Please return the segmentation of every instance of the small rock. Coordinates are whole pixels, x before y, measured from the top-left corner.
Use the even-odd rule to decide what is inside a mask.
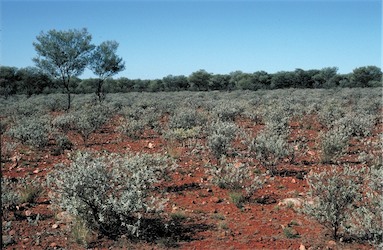
[[[58,224],[59,223],[67,224],[73,221],[73,218],[72,217],[68,212],[64,211],[62,212],[61,212],[56,215],[56,219],[58,220]]]
[[[307,153],[312,156],[315,156],[315,153],[314,152],[309,150]]]
[[[50,244],[50,247],[54,248],[57,247],[57,243],[53,242]]]
[[[24,243],[25,243],[29,242],[29,238],[25,238],[21,241]]]
[[[148,147],[149,149],[153,149],[155,147],[153,143],[148,143]]]
[[[52,227],[54,229],[56,229],[60,226],[57,224],[53,224]]]
[[[37,169],[33,171],[34,174],[38,174],[40,172],[39,169]]]
[[[295,184],[296,182],[297,181],[293,178],[291,181],[291,183]]]
[[[272,197],[268,195],[263,195],[265,196],[262,196],[256,199],[257,203],[264,204],[271,204],[276,203],[276,200]]]
[[[286,198],[284,199],[277,204],[280,206],[289,206],[298,207],[302,207],[303,201],[301,198]]]
[[[14,238],[12,236],[6,235],[2,235],[2,242],[3,246],[5,246],[10,245],[15,243]]]
[[[217,197],[212,197],[211,200],[211,202],[216,203],[218,203],[222,201]]]
[[[25,212],[25,216],[29,217],[30,215],[31,217],[32,212],[30,210],[26,210]]]
[[[328,240],[327,247],[329,249],[334,249],[336,246],[337,245],[335,241],[331,240],[329,242]]]
[[[306,250],[306,247],[302,244],[300,244],[299,250]]]

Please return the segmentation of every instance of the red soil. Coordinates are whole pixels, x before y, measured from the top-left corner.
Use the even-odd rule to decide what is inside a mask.
[[[130,152],[167,153],[177,159],[178,168],[172,177],[169,199],[166,209],[166,214],[177,213],[185,215],[182,225],[190,229],[190,240],[176,242],[181,249],[303,249],[301,245],[313,249],[374,249],[368,244],[331,242],[330,232],[319,223],[301,213],[293,207],[278,204],[285,198],[299,197],[304,198],[308,189],[306,180],[291,176],[284,176],[269,177],[263,188],[254,194],[251,202],[245,203],[241,209],[230,202],[229,191],[213,185],[204,166],[212,156],[191,154],[190,149],[177,145],[170,145],[161,136],[149,131],[139,140],[133,140],[115,130],[120,118],[116,117],[108,125],[91,135],[87,150],[123,153]],[[23,204],[14,212],[5,212],[3,222],[12,221],[11,230],[3,233],[12,236],[15,242],[5,248],[9,249],[84,249],[81,245],[77,244],[70,235],[70,223],[57,223],[57,214],[61,211],[52,209],[47,189],[35,204]],[[69,163],[68,156],[71,151],[55,156],[51,154],[52,145],[40,151],[34,150],[22,145],[15,150],[10,160],[2,164],[2,175],[9,178],[29,176],[43,180],[56,163]],[[318,132],[322,129],[316,120],[308,118],[311,123],[303,125],[298,121],[291,122],[291,141],[306,140],[309,147],[296,156],[295,165],[287,162],[279,165],[277,169],[308,171],[323,167],[319,162],[320,153],[316,143]],[[131,242],[123,238],[116,241],[111,240],[94,233],[89,245],[95,249],[111,249],[122,248],[145,249],[156,249],[167,248],[164,243]],[[254,125],[251,121],[242,119],[237,121],[240,126],[255,133],[263,128],[259,125]],[[84,150],[83,141],[79,135],[71,132],[68,136],[73,143],[75,150]],[[289,239],[285,234],[283,228],[289,225],[295,230],[299,237]],[[40,213],[40,219],[37,225],[28,224],[27,217],[33,218]],[[353,141],[353,151],[362,146],[359,142]],[[260,166],[255,159],[252,165]],[[374,140],[379,131],[374,131]],[[256,201],[264,200],[265,205]],[[11,139],[3,137],[3,142]]]

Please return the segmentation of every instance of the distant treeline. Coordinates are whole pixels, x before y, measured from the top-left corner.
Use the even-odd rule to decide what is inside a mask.
[[[107,79],[103,87],[105,93],[128,92],[135,92],[182,91],[186,90],[195,91],[221,90],[226,91],[241,89],[242,90],[274,89],[287,88],[324,88],[347,87],[373,87],[382,86],[382,72],[380,68],[375,66],[356,67],[350,74],[339,74],[337,67],[329,67],[318,70],[316,69],[309,70],[297,69],[293,71],[282,71],[271,74],[264,71],[259,71],[252,73],[245,73],[241,71],[235,71],[228,74],[215,74],[209,73],[205,70],[199,70],[187,76],[181,75],[170,75],[166,76],[161,79],[148,80],[138,79],[129,79],[125,77],[121,77],[116,79]],[[7,96],[17,94],[27,94],[25,95],[56,93],[61,91],[60,85],[54,80],[42,73],[39,69],[34,67],[20,68],[4,66],[0,66],[0,95],[7,97]],[[97,79],[90,78],[88,79],[72,78],[72,87],[75,93],[94,93],[97,85]]]

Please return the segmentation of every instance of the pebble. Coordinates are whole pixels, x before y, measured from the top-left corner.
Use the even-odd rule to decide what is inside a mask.
[[[211,200],[213,203],[219,203],[221,200],[217,197],[212,197]]]
[[[57,224],[53,224],[52,227],[54,229],[56,229],[60,226]]]

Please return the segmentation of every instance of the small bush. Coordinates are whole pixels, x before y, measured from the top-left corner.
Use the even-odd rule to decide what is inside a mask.
[[[202,131],[201,127],[192,127],[194,128],[187,129],[181,128],[171,129],[164,133],[164,138],[170,141],[178,141],[180,142],[190,138],[197,138],[201,136]]]
[[[212,110],[212,114],[217,117],[220,121],[228,122],[229,121],[234,121],[236,117],[240,115],[244,110],[244,107],[241,106],[236,103],[230,102],[225,100],[225,101],[218,102]]]
[[[172,129],[190,129],[197,126],[203,126],[206,124],[207,120],[206,116],[201,112],[198,111],[194,109],[186,108],[180,108],[175,111],[175,113],[170,117],[169,122],[169,128]]]
[[[309,195],[314,201],[314,203],[305,203],[303,211],[316,219],[330,230],[334,239],[339,239],[340,233],[345,231],[344,225],[350,222],[351,216],[357,201],[361,200],[361,189],[363,181],[363,175],[364,169],[359,169],[347,166],[342,167],[333,167],[329,170],[318,173],[312,173],[308,175],[308,183],[310,187]]]
[[[212,124],[211,125],[211,130],[210,134],[207,139],[208,146],[215,157],[218,159],[223,155],[227,155],[228,152],[231,148],[231,144],[232,140],[236,137],[236,133],[238,130],[238,128],[234,123],[230,122],[221,122],[219,121]]]
[[[147,126],[147,124],[145,120],[136,120],[132,119],[134,120],[130,120],[123,124],[120,128],[121,131],[133,139],[139,139],[144,133]]]
[[[37,199],[41,196],[44,190],[42,184],[36,180],[33,180],[28,177],[20,180],[18,192],[19,193],[20,203],[35,203]]]
[[[261,162],[261,164],[269,170],[271,175],[274,175],[276,172],[276,167],[277,163],[287,157],[293,157],[293,152],[289,146],[286,137],[277,133],[274,133],[273,130],[267,129],[262,131],[254,138],[250,142],[249,146],[248,146],[250,154],[255,153],[255,157]]]
[[[86,222],[79,218],[75,218],[73,222],[71,224],[70,230],[72,238],[75,242],[86,248],[87,248],[90,240],[91,232],[89,228],[87,226]]]
[[[348,147],[349,135],[347,128],[343,127],[338,127],[321,134],[320,135],[320,146],[322,155],[321,156],[321,161],[324,163],[329,163],[335,160],[340,156],[345,153]]]
[[[49,141],[48,137],[50,132],[49,123],[49,119],[42,117],[43,118],[31,117],[29,118],[25,118],[22,120],[8,131],[8,134],[12,137],[20,141],[21,143],[29,145],[34,147],[41,148],[45,147]]]
[[[97,230],[102,234],[112,237],[116,237],[122,234],[126,234],[137,237],[146,229],[141,227],[142,219],[148,214],[161,210],[166,200],[155,194],[154,190],[154,186],[166,178],[168,172],[171,168],[167,158],[143,154],[127,157],[120,157],[113,155],[106,157],[97,156],[86,153],[78,153],[69,168],[60,168],[51,175],[49,179],[49,183],[55,186],[56,196],[52,198],[60,206],[73,215],[78,217],[85,222],[89,228]]]
[[[379,246],[383,246],[383,229],[380,223],[376,223],[383,221],[382,215],[383,207],[383,196],[382,192],[383,188],[383,169],[382,165],[378,165],[374,166],[371,166],[367,175],[367,181],[368,185],[364,189],[366,195],[363,197],[362,202],[353,212],[352,216],[355,218],[347,227],[347,231],[353,235],[356,235],[358,238],[369,241],[373,244]]]
[[[16,190],[16,185],[12,181],[7,178],[1,178],[1,197],[2,211],[10,210],[14,210],[19,203],[20,205],[20,197],[17,191]]]
[[[232,192],[228,194],[230,195],[229,196],[232,203],[238,208],[242,208],[243,204],[244,201],[246,200],[242,193],[238,192]]]
[[[297,238],[301,237],[300,236],[298,232],[294,229],[288,226],[283,228],[283,232],[286,237],[290,239]]]
[[[67,150],[71,150],[73,145],[73,144],[65,134],[61,134],[63,135],[58,135],[57,140],[56,138],[56,143],[60,151]]]
[[[107,122],[110,116],[110,113],[107,107],[101,105],[97,105],[89,108],[85,108],[77,111],[73,113],[74,119],[74,129],[79,132],[83,139],[85,146],[88,146],[87,141],[88,143],[89,136]]]
[[[55,117],[52,122],[53,127],[63,132],[63,133],[67,133],[69,131],[74,129],[75,127],[75,117],[73,113],[65,113],[65,114]]]
[[[219,166],[211,166],[209,170],[210,173],[213,177],[212,182],[222,188],[232,190],[245,190],[246,196],[248,198],[257,190],[261,188],[264,182],[259,176],[254,176],[254,175],[249,167],[243,164],[238,162],[232,163],[227,161],[225,157],[222,157]]]

